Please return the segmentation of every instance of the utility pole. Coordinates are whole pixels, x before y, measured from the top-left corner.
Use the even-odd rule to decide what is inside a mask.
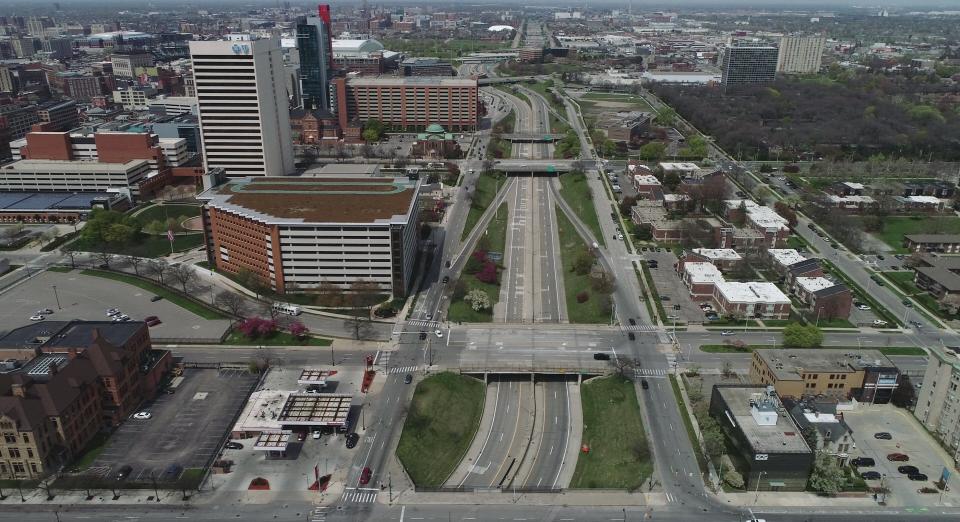
[[[392,477],[390,472],[388,472],[388,487],[389,503],[393,504],[392,503]]]

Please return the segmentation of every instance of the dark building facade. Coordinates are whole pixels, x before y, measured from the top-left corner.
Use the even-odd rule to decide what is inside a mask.
[[[323,4],[318,7],[318,17],[301,17],[298,21],[296,29],[297,48],[299,53],[301,90],[304,109],[330,109],[329,98],[329,83],[333,65],[332,42],[329,5]]]

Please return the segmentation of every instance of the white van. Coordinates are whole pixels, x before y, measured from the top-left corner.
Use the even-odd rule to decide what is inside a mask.
[[[275,312],[290,315],[297,316],[301,314],[302,312],[299,306],[297,306],[285,303],[274,303],[272,307]]]

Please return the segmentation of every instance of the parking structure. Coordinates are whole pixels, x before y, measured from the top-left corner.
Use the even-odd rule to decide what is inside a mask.
[[[890,505],[934,505],[940,501],[940,493],[918,493],[919,488],[936,488],[934,481],[938,481],[944,468],[952,470],[951,459],[946,453],[919,424],[910,412],[888,404],[862,408],[844,413],[844,419],[855,435],[856,449],[851,450],[850,458],[863,457],[874,458],[876,466],[859,468],[858,472],[876,471],[882,475],[882,480],[867,480],[869,486],[878,487],[882,484],[890,490],[886,500]],[[943,492],[943,502],[957,505],[960,501],[960,490],[955,477],[950,480],[950,491]],[[898,471],[898,466],[912,465],[929,478],[925,481],[914,481]],[[888,461],[886,456],[892,453],[903,453],[909,457],[909,462]],[[890,432],[890,440],[875,438],[875,433]]]
[[[159,477],[168,466],[175,463],[185,469],[206,467],[224,441],[236,415],[242,407],[257,380],[257,376],[244,370],[188,369],[183,374],[184,379],[173,394],[163,393],[151,403],[143,404],[138,411],[150,411],[151,418],[144,420],[130,418],[111,436],[106,447],[87,472],[102,477],[111,477],[123,466],[131,466],[130,482],[150,482],[153,476]]]
[[[26,323],[37,310],[47,308],[54,312],[47,317],[51,320],[66,320],[77,319],[103,321],[109,319],[105,311],[114,307],[134,320],[141,320],[149,316],[157,316],[163,323],[150,328],[151,338],[162,342],[166,339],[198,340],[218,340],[229,326],[229,320],[206,320],[183,308],[164,299],[150,301],[155,294],[137,287],[118,281],[81,274],[79,270],[65,273],[45,271],[17,284],[0,294],[4,304],[4,313],[0,315],[0,333],[9,331]]]

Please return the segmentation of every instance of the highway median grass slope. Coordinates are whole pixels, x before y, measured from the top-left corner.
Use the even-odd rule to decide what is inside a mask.
[[[634,383],[618,374],[613,376],[590,379],[581,386],[581,397],[584,427],[582,441],[589,449],[588,453],[581,452],[569,488],[606,488],[636,490],[652,473],[651,455],[642,422]]]
[[[585,172],[571,172],[560,176],[561,189],[560,194],[580,219],[590,230],[600,245],[605,245],[605,239],[599,223],[599,218],[595,209],[592,195]]]
[[[555,208],[558,228],[565,295],[567,306],[568,318],[571,323],[594,324],[600,324],[607,323],[610,319],[609,296],[593,291],[589,274],[581,275],[574,271],[574,264],[577,257],[581,252],[585,251],[587,247],[569,220],[559,207]],[[585,293],[588,297],[585,302],[578,302],[577,294]]]
[[[499,172],[491,173],[484,172],[478,177],[476,184],[472,189],[469,209],[461,236],[461,240],[467,237],[479,220],[483,213],[492,203],[499,187],[503,185],[505,179],[505,175]]]
[[[470,446],[477,431],[483,411],[485,385],[477,379],[448,372],[443,372],[425,379],[418,384],[405,422],[397,450],[397,455],[415,485],[419,487],[440,487],[459,463]]]
[[[476,274],[462,273],[454,291],[447,315],[450,321],[473,323],[492,322],[493,318],[493,310],[499,300],[501,280],[505,275],[505,266],[499,270],[499,280],[495,283],[485,283],[476,278]],[[503,254],[505,249],[507,223],[509,219],[509,211],[505,201],[500,207],[497,215],[490,221],[486,233],[478,243],[477,249],[486,250]],[[462,298],[473,289],[480,289],[487,293],[490,300],[490,308],[477,311],[472,308],[471,304]]]

